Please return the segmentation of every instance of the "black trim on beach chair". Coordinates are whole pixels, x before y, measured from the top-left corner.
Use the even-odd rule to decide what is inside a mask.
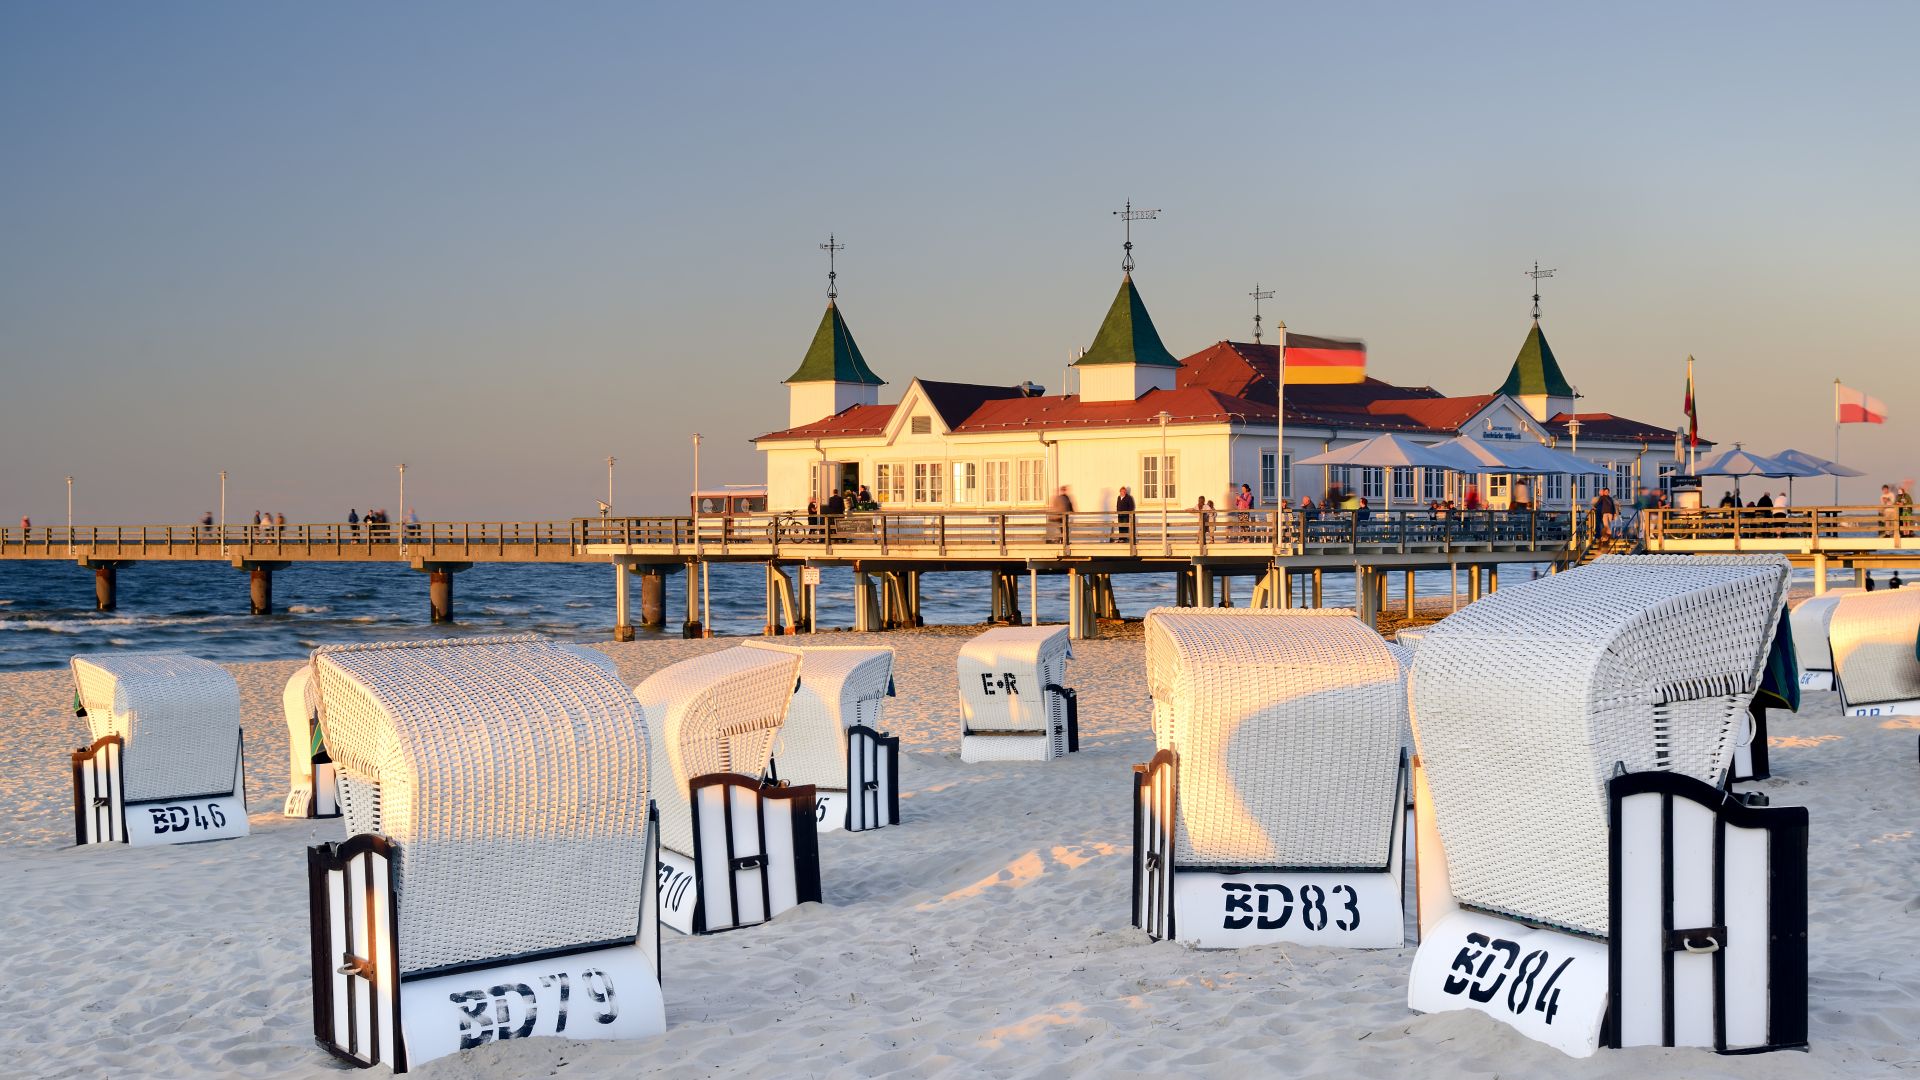
[[[821,901],[814,786],[776,785],[736,773],[714,773],[693,778],[688,786],[693,838],[692,856],[697,891],[692,923],[694,934],[717,932],[757,924],[772,917],[772,887],[767,842],[769,813],[785,812],[791,836],[792,866],[796,903]],[[702,842],[701,791],[721,786],[722,835],[726,845],[720,866],[711,866]],[[745,801],[756,818],[757,849],[741,855],[735,849],[736,835],[733,819],[736,801]],[[740,875],[751,873],[760,893],[762,917],[750,923],[739,921]],[[711,900],[722,884],[714,876],[723,876],[731,921],[725,926],[710,925]],[[773,804],[790,803],[784,809]]]
[[[108,735],[71,754],[76,847],[96,843],[127,843],[123,773],[124,743],[120,736]]]
[[[847,729],[847,803],[844,827],[850,831],[867,831],[899,823],[899,738],[885,735],[864,725],[855,725]]]
[[[1134,854],[1132,880],[1132,925],[1146,931],[1153,940],[1171,940],[1175,933],[1174,904],[1174,817],[1176,809],[1177,756],[1172,749],[1162,749],[1147,763],[1134,766]]]
[[[1049,683],[1043,687],[1043,692],[1057,695],[1062,699],[1065,709],[1066,741],[1066,751],[1070,753],[1079,751],[1079,739],[1077,709],[1077,695],[1076,690]]]

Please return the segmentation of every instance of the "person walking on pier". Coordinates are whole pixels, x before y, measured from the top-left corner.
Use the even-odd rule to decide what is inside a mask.
[[[1596,539],[1603,540],[1611,537],[1613,522],[1619,510],[1607,487],[1601,487],[1593,502],[1592,511]]]
[[[1128,542],[1131,538],[1136,505],[1128,487],[1121,486],[1114,504],[1117,518],[1117,538],[1123,542]]]
[[[200,523],[202,530],[204,536],[211,538],[214,533],[214,516],[211,510],[204,512]]]
[[[350,508],[347,520],[348,527],[353,541],[357,543],[360,537],[360,517],[357,513],[357,508]]]
[[[1061,485],[1051,501],[1049,512],[1049,542],[1060,543],[1066,539],[1070,513],[1075,509],[1067,486]]]

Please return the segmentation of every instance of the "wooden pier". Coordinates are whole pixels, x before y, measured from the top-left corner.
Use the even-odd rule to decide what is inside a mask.
[[[100,609],[116,606],[118,570],[150,561],[222,562],[249,573],[253,613],[272,612],[272,574],[296,562],[335,563],[399,562],[428,575],[432,620],[453,618],[453,575],[478,563],[602,563],[616,566],[616,638],[633,636],[629,576],[642,578],[641,625],[664,625],[664,575],[689,572],[687,632],[698,633],[708,624],[704,568],[718,562],[763,563],[767,576],[767,632],[790,632],[813,625],[812,567],[849,566],[856,577],[856,630],[918,624],[920,574],[973,571],[988,576],[993,617],[1019,622],[1019,579],[1026,576],[1031,604],[1040,574],[1066,575],[1075,636],[1089,636],[1113,610],[1112,574],[1177,573],[1181,602],[1204,606],[1230,601],[1233,579],[1253,578],[1248,604],[1275,607],[1318,603],[1325,572],[1353,572],[1363,614],[1371,619],[1385,604],[1389,573],[1404,571],[1409,607],[1413,571],[1470,569],[1469,599],[1496,585],[1499,565],[1515,562],[1566,564],[1579,556],[1568,512],[1356,511],[1310,516],[1272,510],[1199,515],[1191,511],[1054,514],[1046,511],[851,514],[829,519],[787,514],[691,517],[610,517],[551,522],[438,522],[407,524],[56,526],[0,530],[0,558],[66,561],[94,571]]]
[[[1901,514],[1898,507],[1863,507],[1727,508],[1645,511],[1642,531],[1647,552],[1699,554],[1773,553],[1785,555],[1794,565],[1813,568],[1816,592],[1825,592],[1830,570],[1852,570],[1861,581],[1872,568],[1920,572],[1920,521]]]

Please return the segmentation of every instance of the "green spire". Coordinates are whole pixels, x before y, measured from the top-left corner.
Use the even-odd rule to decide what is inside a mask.
[[[1565,378],[1536,319],[1517,356],[1509,375],[1497,392],[1511,396],[1542,395],[1553,397],[1574,397],[1574,390]]]
[[[1141,299],[1128,274],[1124,276],[1121,286],[1088,352],[1073,365],[1134,364],[1165,367],[1180,367],[1180,363],[1164,346]]]
[[[841,382],[868,385],[883,385],[884,381],[868,367],[835,303],[831,299],[800,367],[784,382]]]

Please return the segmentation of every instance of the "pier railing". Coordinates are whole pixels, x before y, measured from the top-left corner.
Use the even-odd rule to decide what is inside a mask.
[[[973,557],[982,558],[1274,556],[1329,554],[1398,554],[1475,550],[1563,552],[1571,546],[1572,522],[1566,512],[1378,510],[1301,514],[1290,509],[1211,512],[1149,510],[1127,516],[1108,511],[1058,514],[1042,511],[844,514],[836,517],[777,514],[687,517],[608,517],[539,522],[466,522],[183,525],[62,525],[0,529],[0,557],[105,561],[159,559],[252,562],[389,560],[416,562],[588,562],[614,555],[665,558]]]
[[[1898,507],[1875,507],[1819,507],[1799,508],[1731,507],[1694,510],[1654,509],[1642,512],[1639,523],[1649,551],[1680,552],[1744,551],[1801,554],[1840,552],[1920,551],[1920,524]]]

